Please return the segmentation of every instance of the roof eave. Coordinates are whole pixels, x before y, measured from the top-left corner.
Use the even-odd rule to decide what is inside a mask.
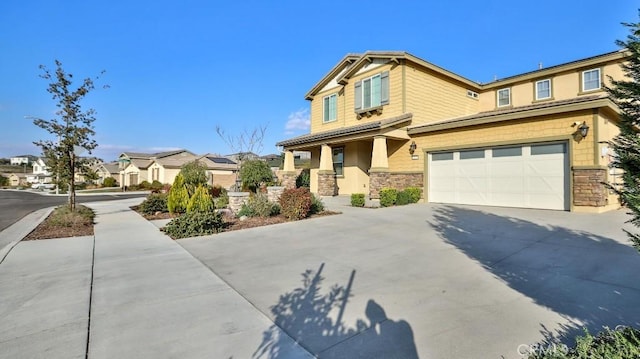
[[[513,120],[522,119],[539,116],[597,108],[608,108],[616,112],[620,112],[618,108],[608,97],[604,97],[588,101],[561,105],[550,107],[498,114],[493,114],[482,117],[465,120],[447,122],[432,124],[421,125],[408,129],[408,134],[411,135],[427,133],[452,129]]]

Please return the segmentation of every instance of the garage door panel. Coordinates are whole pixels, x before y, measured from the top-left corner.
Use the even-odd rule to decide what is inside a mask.
[[[445,155],[438,155],[441,160],[429,162],[429,201],[436,202],[521,207],[557,209],[568,209],[568,160],[566,143],[549,143],[545,144],[526,145],[459,151],[450,151]]]

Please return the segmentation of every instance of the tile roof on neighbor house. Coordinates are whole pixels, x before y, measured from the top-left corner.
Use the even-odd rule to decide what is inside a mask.
[[[185,153],[196,156],[195,154],[185,149],[180,149],[178,150],[166,151],[162,152],[152,153],[128,152],[121,153],[132,159],[136,158],[140,159],[162,158],[171,156],[185,152]]]
[[[198,157],[194,155],[190,155],[186,156],[175,157],[163,158],[157,158],[152,161],[166,168],[180,168],[187,163],[192,162],[198,159]]]
[[[386,128],[398,124],[403,123],[412,119],[412,113],[408,113],[401,115],[383,120],[364,123],[363,124],[332,130],[310,134],[300,136],[287,140],[276,143],[276,146],[290,146],[304,144],[337,137],[367,132]]]
[[[521,117],[523,112],[529,112],[531,116],[538,115],[540,111],[565,107],[572,107],[576,110],[583,109],[578,105],[585,104],[585,108],[593,108],[595,102],[600,102],[603,107],[609,104],[614,105],[607,95],[593,95],[588,96],[556,101],[535,104],[509,108],[486,111],[471,115],[454,118],[426,124],[421,124],[408,127],[408,133],[413,134],[436,131],[453,128],[500,121],[509,115],[516,114]]]
[[[110,173],[118,173],[119,171],[119,164],[116,162],[112,162],[110,163],[102,164],[105,169]]]

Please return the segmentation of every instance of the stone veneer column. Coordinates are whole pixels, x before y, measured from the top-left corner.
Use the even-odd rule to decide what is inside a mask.
[[[229,202],[229,208],[234,214],[234,215],[238,213],[242,207],[243,204],[247,203],[247,202],[249,198],[249,192],[228,192]]]
[[[386,137],[382,136],[375,136],[373,142],[371,165],[369,172],[369,199],[379,199],[379,193],[382,188],[389,186],[390,174],[389,172],[388,159]]]
[[[572,168],[573,178],[573,204],[576,206],[602,207],[607,205],[608,198],[607,189],[604,184],[607,177],[607,171],[606,167],[595,166],[591,167],[576,167]]]
[[[284,151],[285,155],[283,169],[280,173],[281,177],[281,185],[286,188],[296,188],[296,183],[297,173],[295,169],[293,151],[289,150]]]
[[[332,149],[329,145],[323,144],[321,148],[320,164],[318,172],[318,195],[323,196],[332,196],[337,195],[337,186],[335,173],[333,167],[332,153]]]
[[[267,188],[267,196],[269,201],[273,203],[278,203],[279,199],[285,188],[284,186],[270,186],[268,187]]]

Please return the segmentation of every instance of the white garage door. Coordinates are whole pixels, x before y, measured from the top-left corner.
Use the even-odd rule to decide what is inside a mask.
[[[565,210],[569,209],[568,159],[566,142],[523,145],[429,153],[428,158],[429,191],[428,196],[430,202],[533,208]]]

